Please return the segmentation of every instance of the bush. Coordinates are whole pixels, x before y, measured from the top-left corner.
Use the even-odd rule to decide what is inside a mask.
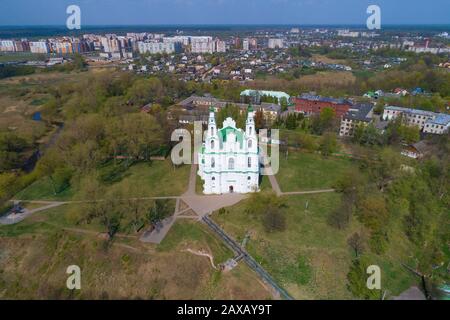
[[[371,290],[367,288],[367,280],[368,276],[367,272],[367,268],[370,264],[366,258],[362,257],[358,259],[354,259],[347,276],[348,282],[347,286],[350,292],[357,298],[371,300],[376,300],[381,298],[381,290],[375,289]]]
[[[286,228],[286,218],[283,212],[277,208],[271,208],[273,209],[268,209],[268,211],[264,214],[263,219],[263,224],[266,232],[284,231]]]

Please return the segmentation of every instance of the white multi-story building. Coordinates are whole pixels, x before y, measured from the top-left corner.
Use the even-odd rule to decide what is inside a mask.
[[[109,53],[121,52],[121,44],[119,40],[116,35],[106,35],[103,37],[101,37],[101,42],[104,52]]]
[[[247,193],[251,192],[255,192],[259,190],[259,158],[258,139],[255,129],[253,108],[249,105],[245,131],[236,127],[235,121],[230,117],[225,120],[221,129],[217,129],[214,111],[214,107],[210,107],[209,113],[208,126],[205,141],[198,155],[199,167],[198,173],[204,182],[203,186],[205,194]]]
[[[250,47],[250,43],[248,39],[245,39],[244,38],[242,47],[244,51],[249,51]]]
[[[3,52],[15,52],[15,45],[13,40],[1,40],[0,43],[0,51]]]
[[[450,127],[450,115],[441,113],[437,115],[434,119],[430,119],[425,125],[423,129],[424,134],[425,133],[438,134],[443,134],[449,131]]]
[[[191,37],[191,52],[194,53],[213,53],[214,51],[214,45],[213,38],[209,36],[199,36],[197,37]]]
[[[345,29],[343,30],[338,30],[338,36],[345,37],[349,37],[356,38],[360,36],[360,33],[356,31],[350,31],[349,29]]]
[[[389,106],[384,108],[383,119],[388,121],[393,120],[402,115],[403,120],[406,125],[412,126],[416,126],[425,133],[442,134],[448,131],[450,127],[450,115],[417,109],[406,108],[393,106]]]
[[[48,42],[44,41],[33,41],[29,43],[31,53],[42,53],[46,54],[50,52],[50,48]]]
[[[161,53],[165,53],[169,54],[182,51],[181,50],[181,43],[171,42],[138,42],[138,49],[139,53],[143,54],[144,53],[156,54]]]
[[[435,118],[437,114],[433,112],[416,109],[413,109],[393,106],[389,106],[384,108],[383,119],[389,121],[395,119],[401,115],[407,125],[416,125],[422,130],[425,125],[427,121]]]
[[[164,37],[163,40],[164,43],[180,43],[185,46],[189,45],[190,41],[190,36],[174,36],[172,37]]]
[[[284,46],[283,39],[279,38],[270,38],[268,42],[268,48],[272,49],[279,48],[283,48]]]
[[[225,41],[223,41],[219,39],[215,39],[214,42],[214,52],[226,52],[226,46]]]
[[[343,115],[341,119],[341,123],[339,133],[340,136],[345,137],[351,137],[354,135],[355,131],[358,126],[365,126],[372,121],[373,113],[373,106],[368,104],[366,105],[355,105],[351,106],[347,113]]]

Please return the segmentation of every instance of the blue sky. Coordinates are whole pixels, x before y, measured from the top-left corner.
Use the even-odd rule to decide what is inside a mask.
[[[382,11],[382,24],[450,24],[450,0],[292,0],[0,0],[0,25],[64,25],[67,17],[66,7],[71,4],[79,5],[82,12],[82,24],[88,25],[135,24],[311,24],[364,24],[367,18],[366,9],[369,4],[378,4]]]

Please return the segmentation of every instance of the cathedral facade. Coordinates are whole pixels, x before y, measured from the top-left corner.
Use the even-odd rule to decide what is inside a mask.
[[[208,123],[208,127],[203,145],[198,155],[199,168],[198,173],[203,181],[203,190],[204,194],[246,193],[259,191],[259,173],[260,175],[258,139],[255,128],[254,121],[254,109],[249,105],[245,131],[236,127],[235,121],[231,118],[227,118],[223,123],[223,127],[218,130],[215,119],[214,109],[210,108]]]

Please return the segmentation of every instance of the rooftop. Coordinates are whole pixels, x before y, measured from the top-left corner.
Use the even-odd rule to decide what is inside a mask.
[[[369,104],[359,104],[361,105],[356,105],[352,106],[349,110],[344,116],[344,118],[353,120],[369,122],[371,121],[372,115],[373,105]]]
[[[439,113],[435,119],[433,120],[429,120],[428,123],[441,125],[446,126],[450,124],[450,115],[448,114]]]
[[[427,116],[434,117],[438,115],[438,114],[433,112],[419,109],[406,108],[402,107],[393,106],[389,106],[384,108],[386,109],[384,110],[400,111],[405,113],[409,113]]]
[[[353,103],[349,100],[342,98],[337,99],[337,98],[326,97],[322,97],[322,96],[305,93],[306,94],[303,94],[298,97],[299,99],[303,99],[311,101],[316,101],[327,102],[337,104],[351,104]]]
[[[261,96],[270,96],[278,98],[278,99],[285,98],[289,101],[290,97],[287,93],[279,91],[256,90],[247,89],[243,91],[242,91],[240,95],[243,96],[251,96],[259,94]]]

